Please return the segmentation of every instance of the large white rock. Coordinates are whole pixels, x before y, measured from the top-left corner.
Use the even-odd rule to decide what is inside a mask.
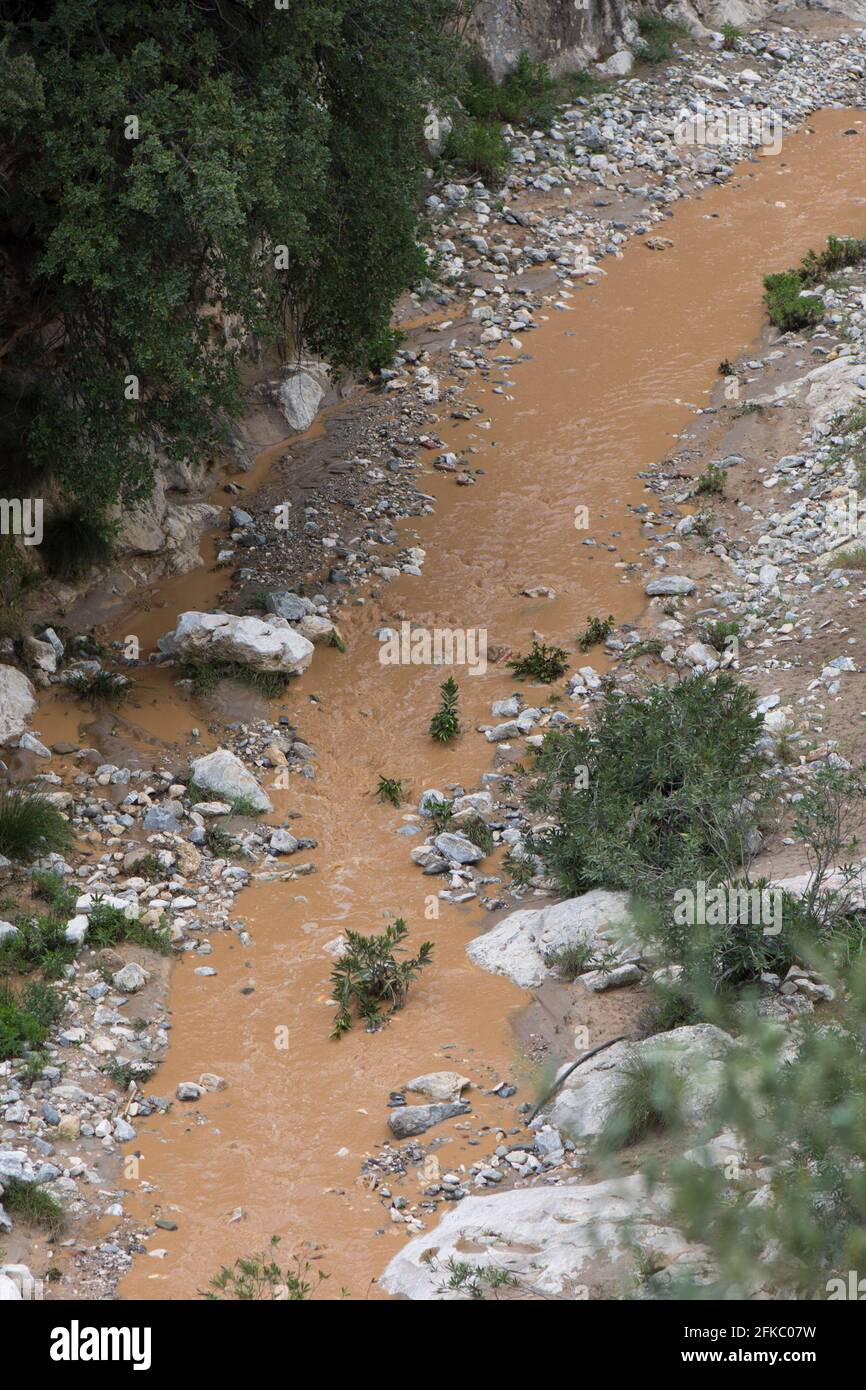
[[[20,736],[24,732],[36,706],[36,695],[35,688],[25,674],[16,668],[6,665],[0,665],[0,745]]]
[[[257,671],[299,674],[309,665],[314,651],[313,644],[285,620],[275,616],[266,620],[248,616],[241,617],[228,614],[191,611],[181,614],[176,629],[159,640],[160,649],[169,654],[218,662],[238,662]]]
[[[620,1042],[587,1061],[570,1074],[546,1110],[546,1119],[576,1141],[599,1135],[616,1109],[624,1077],[632,1058],[663,1061],[684,1082],[681,1098],[683,1117],[689,1124],[698,1125],[705,1119],[718,1093],[722,1075],[724,1057],[733,1045],[733,1039],[717,1027],[706,1023],[681,1027],[637,1042]]]
[[[272,803],[250,772],[236,755],[229,750],[222,748],[192,762],[192,783],[197,786],[232,801],[240,799],[249,800],[257,810],[272,811]]]
[[[616,949],[619,961],[637,960],[640,955],[639,947],[628,932],[629,919],[629,894],[598,889],[575,898],[537,909],[522,909],[508,915],[490,931],[470,941],[466,950],[474,963],[491,972],[508,976],[523,988],[534,988],[554,973],[545,963],[547,957],[567,947],[585,943],[597,951]]]
[[[293,430],[304,432],[310,428],[318,412],[324,393],[323,389],[315,377],[308,372],[299,369],[281,383],[278,394],[280,406],[288,423]]]
[[[669,1266],[681,1258],[694,1263],[695,1251],[666,1221],[664,1191],[659,1188],[652,1192],[640,1174],[584,1186],[515,1189],[491,1195],[465,1197],[430,1231],[412,1240],[391,1260],[379,1282],[385,1292],[415,1300],[453,1300],[470,1297],[466,1291],[446,1289],[449,1261],[511,1271],[523,1290],[554,1297],[581,1298],[585,1289],[597,1297],[621,1293],[634,1269],[634,1245]]]
[[[769,405],[793,400],[802,402],[808,410],[810,426],[815,437],[823,437],[830,433],[833,420],[866,402],[866,392],[860,384],[866,375],[863,364],[852,361],[850,357],[843,356],[814,368],[804,376],[779,385],[773,392],[756,399],[758,404]]]

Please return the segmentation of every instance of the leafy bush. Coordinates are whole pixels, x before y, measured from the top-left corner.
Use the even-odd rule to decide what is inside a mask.
[[[135,684],[122,674],[101,670],[93,673],[82,672],[74,672],[68,682],[68,689],[94,706],[101,704],[119,704],[131,697]]]
[[[640,60],[653,64],[669,60],[675,56],[674,41],[687,37],[688,30],[680,23],[667,20],[650,9],[641,9],[637,15],[639,33],[642,43],[639,49]]]
[[[428,941],[421,943],[417,956],[398,962],[397,953],[405,949],[401,944],[408,935],[408,928],[403,918],[398,918],[379,936],[365,936],[347,929],[345,951],[332,968],[331,984],[338,1007],[331,1034],[336,1040],[353,1025],[353,1009],[368,1024],[368,1032],[382,1027],[390,1015],[403,1007],[410,984],[431,960],[434,945]]]
[[[378,799],[383,802],[387,802],[397,808],[401,806],[404,793],[402,780],[390,778],[380,775],[378,780],[377,793]]]
[[[118,497],[128,504],[150,491],[155,448],[175,459],[202,458],[225,440],[224,422],[241,404],[240,342],[295,354],[303,347],[342,367],[362,370],[378,348],[396,298],[424,274],[424,257],[415,237],[425,155],[418,137],[427,103],[445,87],[456,45],[457,0],[381,0],[373,7],[346,0],[299,0],[278,9],[271,0],[190,6],[186,0],[108,0],[100,6],[97,35],[92,0],[47,0],[16,5],[0,46],[0,140],[4,153],[6,304],[21,332],[8,339],[4,371],[37,375],[40,409],[16,416],[17,442],[28,477],[47,475],[91,517],[102,517]],[[217,303],[238,329],[234,339],[207,310]]]
[[[615,621],[613,614],[604,619],[595,616],[587,618],[587,625],[582,634],[578,636],[577,640],[580,650],[584,652],[606,640],[615,629]]]
[[[459,829],[467,839],[483,851],[485,855],[491,853],[494,847],[493,832],[480,815],[474,815],[459,823]]]
[[[267,1250],[236,1260],[232,1266],[223,1266],[219,1272],[211,1278],[209,1289],[201,1294],[208,1301],[236,1300],[241,1301],[308,1301],[315,1297],[316,1292],[329,1277],[323,1270],[313,1268],[311,1262],[297,1255],[283,1268],[277,1258],[280,1237],[272,1236]],[[343,1289],[340,1297],[347,1297],[347,1291]]]
[[[478,120],[457,122],[449,135],[444,152],[445,159],[457,166],[460,171],[470,174],[478,174],[487,182],[493,182],[501,175],[509,160],[509,152],[503,136],[497,126]]]
[[[57,994],[43,985],[34,982],[29,984],[20,992],[13,990],[8,983],[0,982],[0,1061],[18,1057],[39,1047],[44,1041],[50,1028],[62,1014],[62,1004]]]
[[[718,620],[706,624],[704,628],[704,638],[706,642],[717,650],[720,654],[724,654],[728,648],[730,639],[739,636],[740,626],[736,620]]]
[[[698,1164],[682,1158],[669,1165],[667,1177],[672,1192],[674,1220],[686,1237],[709,1249],[712,1265],[700,1288],[686,1279],[667,1285],[661,1295],[682,1298],[753,1298],[761,1287],[776,1298],[827,1299],[852,1270],[862,1271],[866,1262],[866,961],[862,958],[844,980],[826,976],[846,991],[833,1023],[804,1019],[792,1034],[745,1008],[740,1009],[738,1045],[724,1058],[720,1093],[707,1122],[708,1133],[736,1132],[742,1147],[741,1162]]]
[[[45,798],[25,788],[8,786],[0,790],[0,853],[13,860],[31,859],[43,854],[64,849],[68,843],[70,834],[68,823],[60,811]]]
[[[0,942],[0,973],[13,972],[23,974],[38,970],[46,979],[58,979],[64,968],[75,956],[75,948],[65,940],[66,917],[59,919],[53,916],[38,916],[19,921],[17,933],[6,935]]]
[[[676,1074],[660,1048],[656,1054],[645,1048],[632,1053],[623,1068],[614,1107],[598,1139],[599,1150],[603,1153],[610,1153],[638,1142],[652,1131],[673,1128],[680,1122],[680,1109],[683,1086],[681,1078]]]
[[[555,972],[561,979],[571,982],[593,968],[593,949],[587,942],[581,941],[565,947],[548,955],[545,959],[546,965]]]
[[[238,662],[216,662],[192,661],[183,663],[183,677],[191,680],[194,694],[200,698],[211,696],[222,680],[233,679],[247,685],[264,698],[275,699],[285,692],[291,677],[285,672],[258,671]]]
[[[803,283],[798,270],[789,270],[764,277],[764,299],[771,322],[784,331],[798,331],[814,326],[823,316],[823,304],[818,296],[801,294]]]
[[[567,650],[554,646],[549,646],[534,639],[530,654],[508,661],[507,665],[518,679],[533,678],[548,685],[558,679],[568,669]]]
[[[695,491],[700,494],[720,495],[724,493],[725,481],[725,470],[711,463],[704,472],[697,479]]]
[[[734,873],[746,857],[746,838],[757,813],[748,798],[763,764],[755,745],[763,721],[755,715],[755,696],[726,673],[714,678],[703,674],[670,686],[657,686],[646,692],[613,692],[590,725],[547,734],[536,761],[539,779],[531,791],[531,806],[551,813],[556,825],[536,836],[531,846],[566,896],[574,896],[595,887],[627,889],[656,900],[667,900],[675,887]]]
[[[96,897],[90,913],[87,939],[88,945],[95,949],[111,947],[125,940],[165,954],[170,950],[170,934],[167,927],[149,927],[129,917],[122,909],[101,901]]]
[[[430,722],[429,731],[431,737],[438,742],[447,743],[457,736],[460,731],[458,708],[458,686],[453,677],[449,677],[440,685],[440,707],[434,714]]]

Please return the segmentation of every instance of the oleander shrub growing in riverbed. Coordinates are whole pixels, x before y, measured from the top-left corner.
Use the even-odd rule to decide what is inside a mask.
[[[825,250],[818,252],[811,248],[798,267],[764,277],[764,298],[771,321],[784,331],[799,331],[814,326],[823,316],[823,303],[820,297],[804,293],[811,286],[815,286],[839,270],[866,260],[866,239],[840,238],[830,236]]]
[[[568,668],[568,653],[565,649],[543,643],[535,639],[529,653],[508,661],[507,665],[518,679],[534,679],[542,683],[550,684],[560,678]]]
[[[399,917],[379,936],[367,936],[347,929],[345,950],[333,967],[331,974],[332,991],[338,1007],[331,1033],[332,1039],[338,1039],[351,1027],[355,1014],[366,1022],[368,1031],[376,1031],[384,1025],[392,1014],[404,1006],[410,984],[431,961],[433,944],[428,941],[422,942],[415,956],[400,960],[397,956],[405,950],[403,943],[408,935],[408,925]]]
[[[202,1293],[203,1298],[210,1301],[308,1301],[314,1298],[324,1283],[330,1276],[302,1256],[293,1256],[285,1266],[278,1261],[280,1237],[272,1236],[267,1249],[249,1256],[239,1258],[230,1266],[224,1266],[211,1278],[209,1288]],[[341,1289],[340,1298],[348,1297],[347,1290]]]
[[[530,807],[551,813],[555,825],[534,837],[531,847],[565,895],[576,895],[597,887],[626,889],[651,900],[666,901],[676,886],[736,873],[747,857],[747,839],[759,811],[752,799],[765,766],[756,746],[762,723],[751,690],[724,673],[715,678],[705,675],[640,692],[618,691],[609,695],[591,724],[547,735],[536,759],[537,779],[528,796]]]
[[[448,743],[460,734],[458,703],[459,688],[453,677],[449,676],[440,686],[440,706],[431,719],[429,730],[430,736],[439,743]]]
[[[70,833],[69,825],[62,813],[45,798],[23,787],[8,787],[0,788],[0,853],[12,860],[27,860],[52,851],[60,851],[68,845]]]

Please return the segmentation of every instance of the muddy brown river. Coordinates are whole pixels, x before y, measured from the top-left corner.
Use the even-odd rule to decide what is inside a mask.
[[[318,838],[317,874],[291,882],[258,883],[240,895],[234,915],[244,917],[255,944],[245,951],[233,934],[213,934],[214,978],[197,977],[189,955],[173,969],[171,1047],[152,1088],[164,1095],[206,1070],[226,1077],[228,1089],[139,1124],[140,1176],[154,1191],[131,1184],[125,1207],[144,1221],[160,1214],[177,1222],[177,1232],[158,1230],[120,1287],[123,1299],[193,1297],[220,1265],[262,1246],[277,1232],[286,1251],[314,1243],[334,1283],[357,1297],[377,1296],[376,1278],[407,1237],[374,1194],[357,1182],[362,1157],[387,1139],[387,1094],[417,1073],[454,1067],[473,1079],[473,1115],[435,1131],[442,1171],[490,1152],[471,1143],[481,1126],[514,1123],[514,1105],[532,1097],[527,1067],[517,1055],[510,1019],[527,997],[509,982],[480,972],[465,958],[466,941],[492,924],[482,907],[442,904],[438,920],[425,920],[425,905],[444,881],[423,876],[409,861],[414,839],[395,834],[423,788],[459,782],[468,790],[491,765],[492,749],[474,727],[491,720],[490,703],[515,688],[507,670],[494,664],[477,677],[457,668],[464,734],[443,750],[426,731],[444,672],[436,667],[381,665],[375,630],[399,611],[430,628],[486,628],[490,642],[526,651],[533,628],[570,650],[589,613],[635,621],[643,608],[642,586],[625,569],[640,553],[639,523],[626,504],[652,500],[636,475],[668,453],[718,382],[718,364],[754,343],[762,327],[761,276],[791,264],[830,234],[862,234],[866,228],[863,116],[834,110],[815,117],[808,130],[785,139],[780,156],[742,165],[731,182],[679,205],[660,229],[674,246],[652,253],[637,237],[595,286],[576,287],[565,311],[553,309],[524,342],[532,360],[469,384],[465,398],[483,407],[478,420],[441,423],[446,446],[477,449],[472,462],[487,471],[474,489],[430,471],[420,485],[437,497],[436,515],[404,522],[406,541],[427,549],[423,578],[402,576],[377,603],[349,607],[341,625],[349,651],[317,648],[314,664],[272,711],[287,712],[316,751],[316,780],[292,779],[288,791],[271,791],[277,824],[294,811],[293,832]],[[407,1008],[378,1036],[356,1028],[339,1043],[329,1041],[328,943],[346,928],[381,931],[389,913],[405,916],[414,942],[431,937],[436,960],[414,987]],[[137,632],[149,646],[185,608],[213,606],[225,577],[204,570],[162,586],[158,611],[127,615],[118,631]],[[155,735],[183,741],[208,715],[176,690],[167,671],[154,673],[135,720]],[[379,805],[373,794],[380,773],[409,782],[412,799],[401,811]],[[522,1087],[510,1102],[481,1094],[502,1077]],[[550,585],[556,599],[519,597],[532,585]],[[588,530],[575,529],[575,508],[588,508]],[[599,649],[574,663],[600,665]]]

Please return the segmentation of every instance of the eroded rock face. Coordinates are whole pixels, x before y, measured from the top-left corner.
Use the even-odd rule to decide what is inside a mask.
[[[191,611],[180,615],[176,629],[159,640],[160,649],[169,654],[218,662],[238,662],[256,671],[298,674],[308,667],[313,654],[313,644],[286,621],[276,616],[266,620],[253,617],[240,617],[224,613],[207,613]]]
[[[36,695],[35,688],[25,674],[16,668],[6,665],[0,665],[0,745],[20,736],[26,729],[36,707]]]
[[[493,973],[506,975],[523,988],[535,988],[554,973],[546,964],[546,959],[562,949],[584,943],[596,952],[607,951],[615,947],[622,962],[639,959],[638,945],[628,937],[629,897],[627,893],[594,890],[579,897],[539,909],[522,909],[510,914],[489,932],[470,941],[466,950],[474,963]]]
[[[227,749],[217,749],[212,753],[194,761],[192,765],[192,783],[196,786],[232,801],[247,800],[259,811],[272,811],[272,803],[255,778],[236,755]]]
[[[682,1258],[694,1259],[694,1250],[666,1221],[664,1196],[660,1188],[652,1192],[640,1174],[584,1186],[522,1188],[484,1196],[470,1196],[454,1206],[433,1230],[409,1242],[390,1262],[379,1282],[386,1292],[416,1300],[459,1299],[467,1294],[444,1288],[449,1260],[509,1270],[525,1293],[576,1298],[587,1286],[596,1297],[621,1292],[633,1269],[629,1241],[669,1265]]]
[[[681,1099],[683,1118],[689,1124],[698,1125],[706,1118],[718,1094],[724,1057],[734,1044],[731,1036],[713,1025],[706,1023],[681,1027],[637,1042],[620,1042],[578,1067],[566,1080],[547,1109],[546,1118],[575,1141],[594,1138],[601,1132],[615,1111],[626,1070],[634,1058],[663,1061],[683,1083]]]

